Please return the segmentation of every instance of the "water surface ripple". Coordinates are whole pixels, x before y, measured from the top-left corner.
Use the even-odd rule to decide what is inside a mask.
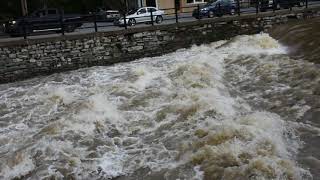
[[[107,67],[96,67],[27,80],[22,82],[0,85],[0,179],[11,179],[15,178],[28,179],[115,179],[119,180],[142,179],[203,179],[207,180],[218,179],[310,179],[318,167],[308,161],[319,162],[319,154],[314,154],[310,151],[304,152],[308,139],[303,138],[305,134],[315,137],[315,149],[319,150],[317,137],[319,137],[319,122],[305,120],[305,113],[319,106],[319,85],[320,75],[316,66],[312,63],[292,59],[287,54],[287,48],[281,45],[267,34],[260,34],[249,36],[240,36],[228,41],[221,41],[206,45],[196,46],[158,57],[141,59],[135,62],[119,64]],[[309,84],[299,85],[310,80]]]

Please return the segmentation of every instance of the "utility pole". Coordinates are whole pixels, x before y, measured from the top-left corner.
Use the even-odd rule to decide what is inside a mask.
[[[22,16],[23,15],[24,16],[28,14],[27,0],[21,0]]]

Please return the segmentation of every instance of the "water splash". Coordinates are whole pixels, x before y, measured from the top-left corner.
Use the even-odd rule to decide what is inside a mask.
[[[72,72],[53,75],[46,78],[16,83],[10,88],[0,86],[0,106],[5,108],[1,111],[0,142],[7,142],[0,149],[0,178],[11,178],[25,176],[33,178],[46,177],[88,179],[111,178],[115,177],[129,179],[142,172],[141,176],[161,176],[168,179],[221,179],[248,178],[299,179],[306,172],[295,163],[295,155],[300,145],[299,141],[289,123],[275,114],[257,109],[246,102],[246,100],[236,94],[230,95],[234,88],[224,77],[230,73],[225,67],[227,61],[237,61],[239,57],[249,56],[255,58],[272,54],[285,54],[285,48],[265,33],[251,36],[240,36],[230,41],[221,41],[208,45],[196,46],[159,57],[142,59],[132,63],[120,64],[109,67],[96,67]],[[6,162],[11,160],[14,154],[24,154],[23,158],[19,158],[9,167]],[[244,80],[247,74],[237,77]],[[263,69],[274,69],[274,65]]]

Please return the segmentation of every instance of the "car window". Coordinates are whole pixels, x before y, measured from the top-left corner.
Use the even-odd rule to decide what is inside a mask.
[[[225,6],[229,4],[228,1],[229,0],[219,0],[217,1],[216,2],[216,6],[219,6],[220,3],[220,6]]]
[[[222,1],[218,0],[214,2],[210,5],[215,6],[216,6]]]
[[[57,11],[54,9],[49,10],[51,9],[48,10],[48,15],[57,15]]]
[[[153,12],[158,11],[154,8],[147,8],[148,12]]]
[[[144,8],[142,10],[141,8],[138,12],[140,13],[138,14],[142,14],[146,13],[146,9]]]
[[[135,14],[137,11],[137,9],[133,9],[129,11],[128,14],[129,15]]]
[[[40,10],[42,11],[37,11],[35,15],[38,17],[44,17],[46,13],[45,12],[44,10]]]
[[[219,1],[221,6],[224,6],[228,4],[227,0],[221,0]]]
[[[217,0],[210,0],[204,5],[206,6],[210,6],[214,4]]]

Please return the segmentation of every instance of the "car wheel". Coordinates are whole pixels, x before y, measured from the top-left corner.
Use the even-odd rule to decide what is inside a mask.
[[[33,28],[31,27],[27,28],[26,31],[27,35],[29,35],[33,33]]]
[[[230,11],[230,15],[235,15],[235,9],[233,7]]]
[[[281,4],[280,7],[284,9],[289,9],[291,5],[292,4]]]
[[[130,26],[135,26],[136,24],[136,20],[134,19],[129,19],[128,24]]]
[[[222,17],[224,15],[223,12],[219,12],[217,15],[218,17]]]
[[[69,33],[74,32],[76,28],[77,27],[73,24],[69,24],[65,27],[65,31]]]
[[[32,34],[33,30],[33,27],[32,26],[28,26],[28,25],[24,28],[26,29],[22,28],[21,31],[22,36],[25,34],[28,36]]]
[[[163,17],[161,16],[157,16],[156,18],[156,22],[157,24],[161,24],[163,21]]]
[[[11,37],[23,37],[24,35],[28,36],[31,35],[31,34],[33,31],[31,27],[27,26],[26,25],[25,29],[22,27],[17,30],[17,32],[9,33]]]
[[[209,11],[208,16],[209,18],[213,18],[214,16],[214,12],[213,11]]]
[[[262,7],[260,8],[260,12],[266,12],[266,8]]]

